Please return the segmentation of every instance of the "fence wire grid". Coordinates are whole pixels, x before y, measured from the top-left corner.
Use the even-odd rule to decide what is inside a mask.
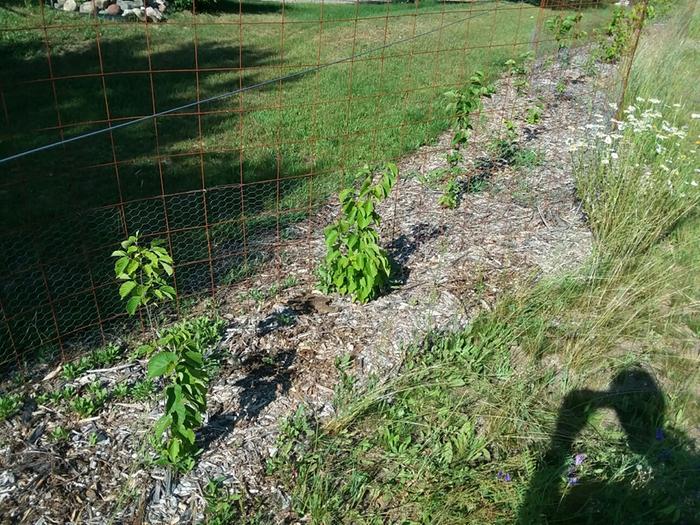
[[[122,17],[66,13],[42,1],[0,7],[0,159],[11,159],[0,163],[0,366],[26,366],[31,359],[66,358],[81,349],[109,341],[121,329],[145,329],[143,316],[128,317],[119,299],[110,254],[127,237],[139,230],[145,240],[163,238],[175,261],[174,285],[178,298],[168,311],[173,317],[198,298],[212,297],[264,267],[285,278],[285,251],[291,246],[306,246],[324,225],[316,220],[333,193],[353,183],[356,168],[399,159],[421,145],[430,144],[449,127],[443,92],[464,87],[473,73],[480,69],[491,82],[503,75],[506,61],[529,53],[534,63],[556,59],[559,44],[543,22],[560,14],[583,13],[579,25],[588,32],[574,45],[590,46],[594,28],[609,18],[611,5],[603,1],[580,0],[429,2],[291,2],[220,0],[210,9],[199,9],[194,0],[191,12],[168,11],[167,22],[129,21]],[[629,68],[621,67],[615,80],[617,93],[623,93]],[[396,222],[413,210],[394,209],[386,221]],[[514,100],[496,110],[506,118],[513,113]],[[305,263],[311,272],[318,262],[309,251]]]

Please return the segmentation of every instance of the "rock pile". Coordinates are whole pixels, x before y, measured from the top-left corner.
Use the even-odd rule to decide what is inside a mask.
[[[57,0],[53,5],[54,8],[68,12],[78,12],[84,14],[111,17],[115,17],[119,16],[127,19],[156,22],[164,21],[167,4],[165,0]]]

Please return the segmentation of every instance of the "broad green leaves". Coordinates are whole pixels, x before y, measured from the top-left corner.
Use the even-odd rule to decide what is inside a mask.
[[[320,286],[326,293],[335,291],[343,295],[350,295],[356,301],[364,303],[376,297],[388,282],[391,269],[387,253],[379,245],[379,236],[376,228],[381,224],[381,218],[376,210],[376,205],[388,196],[396,182],[398,171],[397,167],[391,163],[386,165],[380,180],[374,185],[372,171],[366,166],[357,174],[365,178],[358,192],[348,189],[341,191],[339,195],[341,214],[337,221],[325,229],[326,257],[319,268]]]
[[[168,375],[174,370],[178,357],[174,352],[164,352],[157,353],[149,362],[148,365],[148,377],[151,378]]]
[[[565,16],[561,14],[550,18],[545,21],[545,26],[553,35],[558,44],[560,50],[569,48],[575,40],[586,35],[584,31],[575,29],[582,18],[582,13],[577,13]]]
[[[129,315],[133,315],[140,306],[147,306],[152,303],[164,302],[175,297],[175,289],[166,282],[165,277],[173,274],[173,261],[166,249],[162,247],[162,240],[152,240],[149,247],[139,246],[139,234],[138,232],[121,243],[121,249],[113,252],[112,256],[117,258],[114,267],[115,276],[124,283],[120,284],[119,293],[120,299],[127,301],[125,307]]]
[[[148,378],[163,377],[170,381],[164,390],[166,403],[165,412],[154,426],[154,438],[160,450],[160,461],[184,471],[190,470],[194,465],[199,450],[196,445],[195,430],[201,426],[206,407],[206,400],[209,378],[205,368],[203,352],[208,343],[212,341],[211,334],[199,334],[198,327],[201,323],[187,323],[165,332],[155,345],[160,351],[151,358],[148,365]]]
[[[484,86],[484,74],[480,71],[475,71],[471,77],[469,85],[463,90],[452,90],[444,93],[448,100],[446,110],[453,121],[454,133],[452,141],[453,146],[458,147],[464,144],[468,141],[473,125],[471,121],[471,114],[476,111],[480,110],[482,106],[481,97],[490,97],[495,91],[494,86]]]

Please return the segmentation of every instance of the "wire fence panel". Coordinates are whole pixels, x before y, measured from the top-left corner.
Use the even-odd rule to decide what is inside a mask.
[[[144,330],[141,314],[129,318],[118,298],[110,254],[126,236],[140,232],[146,240],[163,238],[176,263],[173,281],[178,300],[165,311],[173,317],[196,298],[209,297],[265,268],[284,279],[291,250],[312,271],[318,261],[310,247],[332,215],[324,206],[337,191],[355,182],[352,174],[361,166],[399,159],[422,145],[433,144],[450,125],[442,93],[465,87],[474,71],[483,71],[488,81],[523,82],[522,91],[528,95],[527,76],[507,75],[509,60],[539,66],[565,61],[570,52],[545,27],[545,21],[560,14],[583,13],[575,46],[589,46],[610,15],[610,3],[592,0],[525,2],[321,2],[226,1],[185,12],[167,11],[167,21],[159,23],[123,15],[67,13],[42,1],[1,6],[0,53],[0,168],[0,364],[23,367],[33,359],[60,358],[110,339],[124,329]],[[505,122],[516,113],[515,97],[494,108]],[[600,93],[624,89],[625,67],[621,67],[614,86],[600,86]],[[393,209],[385,221],[394,225],[411,209]],[[388,244],[401,234],[394,229]],[[447,153],[452,145],[437,143]]]

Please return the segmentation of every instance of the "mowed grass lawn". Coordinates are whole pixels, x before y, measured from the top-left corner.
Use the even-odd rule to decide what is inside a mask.
[[[1,135],[0,155],[4,156],[61,139],[59,117],[64,138],[107,126],[109,118],[115,123],[169,109],[362,52],[435,29],[431,34],[320,71],[284,80],[213,103],[156,119],[157,127],[150,121],[113,132],[114,150],[108,133],[23,159],[4,168],[3,221],[10,224],[118,202],[223,185],[353,170],[358,164],[387,160],[434,138],[448,124],[437,97],[452,86],[460,86],[476,68],[492,73],[507,59],[529,50],[539,9],[527,3],[491,2],[460,4],[313,5],[309,4],[242,3],[220,2],[221,12],[208,14],[173,13],[168,23],[158,25],[101,21],[48,9],[43,14],[47,31],[19,29],[42,26],[42,15],[37,9],[0,9],[2,24],[2,86],[7,112]],[[268,200],[276,186],[272,183],[258,187],[261,201]],[[49,82],[48,46],[55,83]],[[316,185],[312,199],[328,188]],[[19,192],[31,194],[29,199],[17,198]],[[119,186],[113,164],[118,161]]]

